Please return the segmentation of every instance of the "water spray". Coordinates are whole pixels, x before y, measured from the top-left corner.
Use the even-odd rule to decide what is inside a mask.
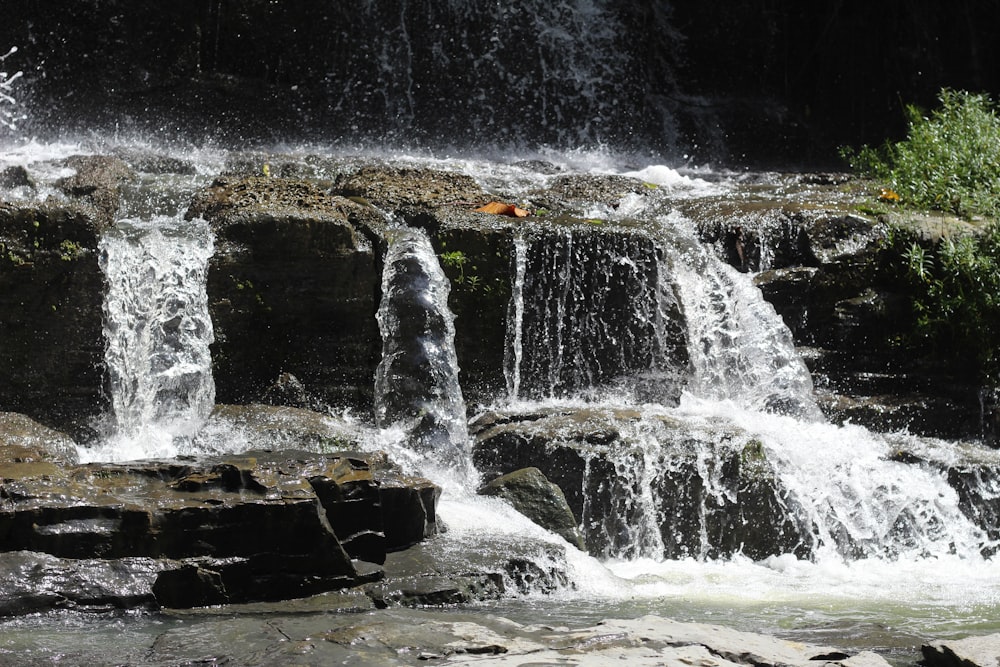
[[[17,122],[26,119],[25,115],[18,115],[15,109],[17,103],[12,93],[14,83],[23,76],[23,71],[18,71],[10,75],[5,71],[0,71],[0,124],[12,130],[17,130]],[[18,51],[15,45],[5,54],[0,57],[0,66],[10,56]]]

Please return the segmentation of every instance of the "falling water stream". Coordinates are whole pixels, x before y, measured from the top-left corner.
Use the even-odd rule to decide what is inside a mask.
[[[388,231],[389,245],[384,264],[381,305],[376,315],[383,340],[382,356],[375,375],[375,409],[376,425],[382,428],[398,427],[405,433],[405,446],[422,453],[431,468],[436,468],[439,475],[456,474],[463,479],[472,477],[465,405],[458,377],[459,368],[454,343],[455,332],[454,317],[447,305],[451,285],[443,272],[425,230],[396,228]]]
[[[95,460],[167,457],[190,451],[192,438],[196,435],[214,406],[215,394],[209,347],[214,337],[205,288],[208,260],[213,251],[213,238],[204,220],[186,221],[179,215],[121,220],[100,239],[100,262],[107,284],[104,311],[108,389],[112,407],[105,445],[81,450],[85,458]]]

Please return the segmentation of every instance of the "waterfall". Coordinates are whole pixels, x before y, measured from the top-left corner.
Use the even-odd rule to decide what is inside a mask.
[[[377,315],[383,342],[382,358],[376,370],[375,383],[375,407],[376,423],[380,428],[402,427],[412,447],[430,456],[433,466],[457,472],[461,476],[469,476],[471,469],[465,405],[458,376],[458,363],[454,345],[454,317],[447,305],[451,285],[443,272],[426,233],[419,229],[394,228],[388,232],[389,246],[385,259],[382,280],[382,298]]]
[[[325,65],[331,98],[336,100],[334,125],[350,119],[351,133],[370,131],[377,140],[450,142],[475,145],[582,145],[634,143],[634,136],[654,136],[672,148],[678,134],[668,107],[669,93],[674,92],[673,61],[680,38],[669,23],[670,7],[645,8],[604,0],[564,0],[517,3],[487,3],[452,0],[428,3],[369,0],[337,12],[342,57]],[[441,105],[459,89],[464,90],[461,105]],[[638,26],[656,25],[655,30],[637,30]],[[364,28],[373,25],[381,26],[375,33]]]
[[[748,278],[720,260],[703,246],[690,246],[684,252],[673,252],[672,272],[685,313],[693,373],[686,391],[699,397],[735,403],[755,410],[790,414],[813,421],[823,418],[813,397],[813,385],[809,371],[795,349],[791,334],[781,319]]]
[[[515,245],[516,259],[508,326],[507,376],[509,397],[549,398],[600,394],[612,389],[637,399],[669,401],[676,400],[686,367],[686,357],[677,324],[676,301],[671,284],[663,278],[659,249],[653,239],[640,234],[604,234],[569,229],[553,234],[520,240]]]
[[[740,553],[758,559],[782,553],[843,559],[959,554],[976,559],[993,541],[962,512],[959,495],[939,467],[895,462],[890,438],[858,427],[827,424],[814,399],[811,377],[784,323],[748,277],[721,261],[697,236],[693,222],[676,212],[668,214],[622,205],[660,231],[654,238],[621,231],[596,235],[580,229],[556,230],[515,240],[511,304],[508,311],[507,400],[553,401],[564,410],[577,399],[581,416],[602,413],[600,436],[555,435],[551,446],[580,437],[572,448],[584,461],[580,478],[581,525],[593,550],[613,558],[721,558]]]
[[[514,271],[508,313],[507,329],[508,333],[505,349],[504,372],[505,376],[508,400],[517,401],[520,395],[521,379],[521,366],[523,359],[524,288],[527,258],[527,243],[523,237],[519,236],[514,239]]]
[[[207,306],[206,283],[207,265],[213,250],[213,240],[207,224],[203,220],[184,221],[181,216],[120,220],[100,240],[100,266],[105,275],[107,290],[104,305],[107,374],[113,421],[109,455],[116,460],[178,454],[175,441],[193,436],[212,410],[215,395],[209,346],[213,340],[213,329]]]

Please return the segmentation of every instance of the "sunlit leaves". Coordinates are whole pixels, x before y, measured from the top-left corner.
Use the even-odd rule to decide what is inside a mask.
[[[996,217],[1000,212],[1000,118],[994,105],[987,95],[944,89],[939,95],[940,107],[927,115],[913,105],[907,108],[909,127],[907,140],[896,143],[888,143],[879,149],[862,147],[858,152],[845,148],[842,153],[856,171],[888,184],[881,192],[897,194],[899,202],[918,208],[940,210],[966,217],[978,215]]]
[[[974,366],[982,376],[995,380],[1000,378],[1000,339],[996,335],[1000,330],[1000,224],[992,224],[982,236],[947,237],[930,249],[913,242],[906,252],[908,274],[915,284],[914,305],[919,332],[942,357],[965,361]]]

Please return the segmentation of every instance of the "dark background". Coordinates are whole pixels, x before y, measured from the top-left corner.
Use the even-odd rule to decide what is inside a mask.
[[[533,2],[497,4],[432,0],[345,2],[278,2],[274,0],[67,0],[2,0],[0,7],[0,52],[16,44],[20,51],[5,62],[5,70],[25,70],[15,94],[30,114],[18,132],[35,137],[95,129],[241,144],[286,140],[456,148],[602,145],[671,160],[739,167],[837,168],[837,147],[899,138],[905,134],[904,104],[932,107],[940,87],[995,93],[1000,92],[1000,0],[837,2],[806,3],[799,0],[611,2],[598,20],[614,27],[615,39],[593,42],[613,62],[605,72],[600,57],[588,65],[601,80],[582,96],[580,83],[539,66],[577,53],[565,43],[547,43]]]

